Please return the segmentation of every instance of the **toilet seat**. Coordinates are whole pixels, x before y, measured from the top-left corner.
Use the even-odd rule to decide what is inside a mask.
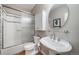
[[[32,42],[28,42],[30,43],[26,43],[24,47],[25,49],[30,50],[34,48],[35,48],[35,46],[36,44]]]
[[[41,37],[34,36],[34,42],[36,43],[30,42],[26,43],[24,46],[25,51],[26,55],[36,55],[34,54],[38,53],[39,49],[39,44],[38,46],[40,38]]]

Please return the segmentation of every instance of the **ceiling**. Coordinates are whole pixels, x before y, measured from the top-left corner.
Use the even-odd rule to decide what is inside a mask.
[[[13,8],[20,10],[25,10],[23,11],[31,12],[35,5],[36,4],[4,4],[5,6]]]

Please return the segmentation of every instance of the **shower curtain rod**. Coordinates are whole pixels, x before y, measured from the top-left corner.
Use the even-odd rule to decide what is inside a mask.
[[[33,15],[32,14],[31,12],[27,12],[22,10],[17,9],[4,5],[1,6],[8,8],[21,12],[29,14]]]

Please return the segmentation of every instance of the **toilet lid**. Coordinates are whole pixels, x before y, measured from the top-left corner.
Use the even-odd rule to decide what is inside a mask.
[[[34,49],[36,44],[32,42],[28,43],[26,43],[24,47],[27,51],[28,50]]]

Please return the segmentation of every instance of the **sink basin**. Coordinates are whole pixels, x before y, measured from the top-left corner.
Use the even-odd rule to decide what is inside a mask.
[[[62,40],[58,41],[55,40],[49,38],[51,37],[42,37],[44,38],[40,39],[40,43],[44,45],[46,47],[52,50],[54,50],[60,53],[63,53],[68,52],[72,50],[72,46],[71,45],[68,41],[60,39]]]

